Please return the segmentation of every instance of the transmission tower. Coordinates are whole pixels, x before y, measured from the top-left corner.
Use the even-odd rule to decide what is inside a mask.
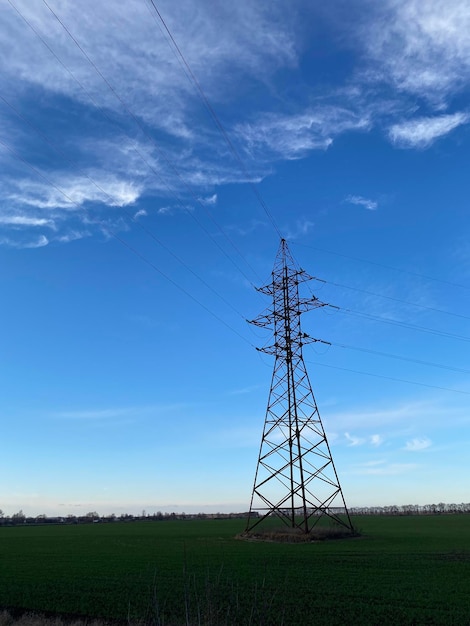
[[[309,533],[324,516],[349,529],[353,529],[303,358],[302,349],[305,344],[320,341],[309,336],[301,330],[300,317],[303,312],[327,305],[314,297],[304,298],[299,297],[299,284],[312,279],[305,271],[296,269],[285,240],[282,239],[275,261],[270,284],[257,290],[272,297],[272,305],[265,313],[250,322],[273,331],[273,344],[257,350],[275,356],[275,362],[246,530],[248,533],[269,516],[277,516],[288,526]]]

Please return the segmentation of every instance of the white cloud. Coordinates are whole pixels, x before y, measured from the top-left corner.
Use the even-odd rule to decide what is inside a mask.
[[[232,224],[227,227],[226,226],[226,230],[236,233],[241,236],[245,236],[253,232],[258,229],[267,227],[267,222],[256,219],[251,219],[251,220],[241,225],[237,224]]]
[[[404,450],[413,452],[414,451],[420,451],[428,448],[432,445],[432,441],[425,437],[423,438],[414,438],[407,441]]]
[[[139,209],[134,215],[134,219],[139,219],[137,218],[143,217],[148,215],[147,211],[144,209]]]
[[[371,445],[375,447],[379,447],[383,443],[384,439],[381,435],[375,434],[365,437],[360,437],[352,435],[348,432],[345,432],[344,435],[349,443],[347,444],[351,447],[362,445],[367,442]]]
[[[351,473],[357,475],[398,475],[411,472],[419,466],[413,463],[387,463],[384,461],[379,461],[377,462],[365,463],[357,466],[351,470]]]
[[[242,395],[251,393],[256,390],[261,386],[257,385],[252,385],[246,387],[234,390],[228,392],[229,395]]]
[[[361,116],[346,108],[329,105],[325,105],[293,115],[270,113],[260,116],[255,122],[239,124],[235,129],[237,134],[244,144],[248,153],[257,155],[264,154],[266,158],[298,159],[304,157],[311,150],[326,150],[333,142],[334,137],[351,130],[366,130],[370,125],[370,121],[367,116]]]
[[[377,202],[370,199],[365,198],[361,196],[353,195],[349,195],[344,201],[356,205],[362,206],[369,210],[376,210],[378,206]]]
[[[344,434],[349,443],[347,444],[350,446],[356,446],[361,445],[366,441],[362,438],[351,435],[347,432],[344,433]]]
[[[93,182],[85,176],[70,174],[55,175],[55,180],[50,184],[25,178],[6,181],[3,190],[3,195],[12,203],[22,206],[29,206],[39,209],[78,209],[88,202],[100,203],[110,206],[122,207],[133,203],[138,199],[140,192],[139,186],[135,182],[122,180],[113,175],[105,176],[101,174],[101,179],[94,178]]]
[[[166,215],[171,214],[175,211],[174,210],[172,207],[168,206],[163,206],[165,207],[160,207],[157,211],[157,213],[161,215]]]
[[[449,7],[444,0],[410,1],[385,0],[377,5],[366,0],[358,2],[368,9],[349,29],[366,50],[352,70],[340,83],[327,84],[305,76],[301,68],[302,50],[310,33],[305,17],[313,8],[301,0],[288,12],[285,2],[220,4],[215,11],[211,2],[183,0],[177,6],[165,0],[158,6],[215,111],[226,121],[226,131],[248,165],[243,173],[235,166],[224,142],[211,125],[201,121],[205,112],[201,102],[159,28],[157,16],[147,1],[59,3],[54,8],[98,69],[98,73],[44,4],[18,0],[14,3],[34,30],[8,5],[2,15],[0,43],[0,87],[6,98],[13,94],[12,102],[25,102],[40,89],[37,105],[38,119],[61,119],[66,105],[80,123],[45,131],[78,166],[70,174],[62,157],[39,169],[49,181],[25,178],[23,170],[14,183],[5,172],[0,190],[0,200],[9,201],[15,214],[25,215],[22,227],[55,226],[60,230],[71,217],[59,209],[74,211],[95,203],[100,210],[131,206],[145,193],[156,196],[166,204],[173,204],[172,196],[184,205],[196,198],[202,205],[215,205],[218,200],[214,187],[230,183],[258,182],[271,173],[273,161],[305,158],[312,150],[327,150],[340,134],[385,126],[388,138],[397,147],[423,148],[468,120],[466,112],[409,119],[419,105],[407,102],[405,91],[433,100],[435,108],[445,108],[446,98],[467,81],[470,67],[469,16],[465,0],[454,0]],[[4,123],[4,131],[15,150],[32,137],[18,124]],[[292,99],[278,81],[279,71],[288,69],[299,80],[297,96]],[[355,194],[347,200],[373,211],[378,202]],[[260,98],[243,97],[254,84],[259,88]],[[68,235],[61,231],[55,241],[65,241]],[[29,209],[41,209],[45,215],[33,215]],[[5,227],[19,228],[20,224],[2,222]],[[308,231],[312,224],[304,220],[303,225]],[[246,106],[237,107],[242,98]]]
[[[218,198],[216,192],[212,195],[207,197],[202,197],[198,198],[198,200],[201,204],[205,205],[212,206],[216,204]]]
[[[28,248],[34,249],[43,247],[49,244],[49,240],[45,235],[41,235],[35,239],[29,239],[25,241],[12,239],[7,237],[0,238],[0,244],[8,247],[21,249]]]
[[[0,215],[0,225],[19,226],[31,226],[35,227],[46,226],[53,229],[55,228],[55,224],[53,220],[49,219],[42,218],[30,217],[23,215]]]
[[[36,248],[43,247],[47,245],[48,245],[49,241],[47,237],[43,235],[42,235],[36,240],[28,243],[23,247],[32,248]]]
[[[144,190],[165,197],[183,195],[183,204],[188,202],[188,194],[196,197],[191,187],[199,193],[217,185],[236,182],[258,182],[264,176],[259,167],[241,175],[226,158],[219,159],[221,151],[226,155],[226,146],[220,138],[214,143],[214,129],[197,123],[203,107],[160,29],[157,16],[148,3],[132,0],[123,4],[101,5],[85,0],[79,6],[65,2],[53,8],[87,54],[82,53],[45,4],[34,5],[24,0],[19,0],[2,13],[0,59],[9,60],[1,64],[0,86],[4,95],[17,102],[40,89],[41,95],[36,107],[38,118],[59,119],[60,124],[45,131],[49,144],[47,152],[55,145],[60,146],[61,156],[49,165],[39,168],[33,157],[30,168],[37,172],[28,178],[18,166],[19,175],[4,176],[0,191],[0,198],[25,214],[22,226],[48,225],[32,220],[56,220],[60,228],[71,217],[63,213],[59,216],[54,213],[61,209],[74,210],[97,203],[100,209],[129,206],[136,202]],[[159,8],[211,102],[231,103],[233,94],[239,91],[238,77],[264,81],[281,67],[293,67],[298,59],[295,17],[286,17],[281,3],[266,6],[250,3],[220,6],[215,12],[211,3],[182,0],[176,13],[174,5],[164,0]],[[12,149],[21,156],[23,145],[38,137],[6,118],[3,130]],[[69,107],[75,116],[73,126],[64,128],[64,107]],[[216,205],[217,193],[199,197],[201,204]],[[32,208],[48,212],[47,216],[30,215]],[[61,232],[55,241],[67,241],[67,234]],[[4,226],[17,227],[19,223],[3,221]],[[74,173],[64,171],[72,165]],[[97,72],[86,56],[96,65]]]
[[[302,220],[297,220],[294,227],[289,227],[283,230],[287,239],[292,240],[296,239],[301,236],[307,234],[314,227],[315,223],[307,219]]]
[[[156,14],[148,3],[132,0],[125,3],[100,3],[84,0],[79,6],[73,3],[62,3],[56,9],[57,15],[123,100],[132,104],[134,112],[153,124],[174,135],[187,137],[192,134],[191,125],[187,123],[186,112],[189,106],[187,94],[192,88],[167,42]],[[181,0],[176,11],[172,2],[160,2],[159,9],[199,80],[211,97],[221,96],[220,84],[235,91],[237,83],[232,78],[241,72],[265,78],[280,67],[290,67],[296,62],[297,56],[294,17],[285,15],[282,4],[272,3],[268,7],[258,3],[245,2],[220,5],[216,12],[210,2],[194,2]],[[0,43],[0,58],[10,59],[4,67],[4,75],[15,81],[17,77],[51,91],[90,102],[81,85],[102,106],[120,110],[122,106],[46,6],[19,0],[14,4],[62,62],[63,66],[10,6],[1,13],[4,29]],[[64,66],[76,77],[76,82]],[[231,80],[225,79],[229,71]]]
[[[371,77],[374,81],[381,80],[391,81],[396,88],[429,99],[442,106],[448,96],[468,83],[468,78],[470,67],[470,41],[468,34],[470,27],[470,13],[467,0],[425,0],[389,0],[375,5],[370,5],[373,22],[365,22],[360,34],[366,46],[369,57],[375,61],[375,67],[370,70]]]
[[[375,430],[378,424],[385,425],[401,425],[405,422],[408,423],[412,420],[417,424],[420,420],[435,421],[441,422],[442,416],[448,414],[448,410],[437,402],[411,402],[384,409],[373,409],[363,408],[349,412],[333,413],[328,416],[329,423],[336,429],[347,428],[355,428]]]
[[[425,148],[429,146],[438,138],[447,134],[459,126],[468,122],[470,116],[466,113],[458,112],[458,113],[433,117],[424,117],[411,120],[392,125],[389,130],[389,136],[392,142],[399,147],[408,148]]]
[[[52,418],[76,420],[104,420],[123,417],[138,417],[142,415],[154,414],[158,414],[180,410],[187,407],[188,405],[175,403],[169,404],[128,407],[117,407],[101,409],[86,409],[82,410],[78,409],[62,411],[50,414]]]
[[[73,230],[63,235],[60,235],[53,240],[62,243],[67,243],[91,236],[90,230],[81,231]]]

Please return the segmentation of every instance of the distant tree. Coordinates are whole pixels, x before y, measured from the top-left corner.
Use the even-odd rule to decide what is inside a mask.
[[[1,520],[4,516],[4,513],[0,508],[0,518]]]
[[[13,514],[11,519],[13,523],[21,523],[25,521],[26,517],[22,510],[20,509],[18,512]]]

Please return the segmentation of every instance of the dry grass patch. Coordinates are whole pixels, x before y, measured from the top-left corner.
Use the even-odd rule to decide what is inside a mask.
[[[56,616],[48,616],[40,614],[26,613],[16,617],[7,611],[5,610],[0,613],[0,626],[111,626],[112,622],[107,622],[94,619],[92,620],[86,619],[64,618]]]
[[[351,531],[350,529],[342,526],[333,526],[329,527],[315,527],[308,533],[303,532],[300,528],[284,528],[264,530],[260,529],[239,534],[236,538],[247,540],[288,543],[307,543],[324,541],[338,539],[343,539],[355,537],[359,537],[360,533],[356,530]]]

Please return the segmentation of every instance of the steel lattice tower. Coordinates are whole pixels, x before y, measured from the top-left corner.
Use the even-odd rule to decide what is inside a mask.
[[[302,349],[305,344],[320,341],[309,336],[301,330],[300,318],[302,313],[326,305],[314,297],[304,298],[299,297],[299,284],[312,279],[305,271],[296,269],[285,240],[282,238],[273,269],[271,283],[257,290],[272,297],[272,307],[250,323],[273,330],[273,345],[257,349],[275,357],[275,362],[246,530],[251,530],[269,516],[278,516],[286,525],[308,534],[324,515],[347,528],[353,529],[303,358]]]

